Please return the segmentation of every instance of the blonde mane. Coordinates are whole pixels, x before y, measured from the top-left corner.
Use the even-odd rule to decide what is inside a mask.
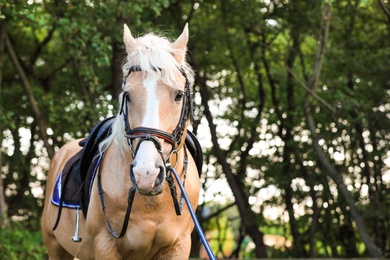
[[[188,64],[189,63],[179,64],[173,55],[182,51],[180,50],[172,48],[172,43],[166,38],[150,33],[141,37],[137,38],[138,45],[131,53],[127,52],[127,57],[126,57],[122,68],[124,79],[128,74],[130,67],[139,65],[142,69],[144,77],[149,73],[157,74],[161,81],[174,88],[182,89],[185,86],[177,86],[176,80],[181,73],[179,69],[180,67],[187,75],[191,88],[194,82],[194,72]],[[100,145],[100,154],[106,151],[112,142],[114,142],[123,156],[129,150],[127,141],[124,135],[125,133],[125,127],[123,117],[118,111],[118,113],[111,128],[111,133]],[[123,106],[121,105],[123,92],[119,95],[119,110]]]

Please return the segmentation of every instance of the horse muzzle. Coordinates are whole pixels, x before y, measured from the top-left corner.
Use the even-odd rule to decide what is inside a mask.
[[[165,178],[166,171],[164,167],[157,162],[153,165],[149,164],[145,162],[139,163],[135,160],[130,164],[130,177],[136,189],[140,194],[148,196],[152,196],[156,195],[161,194],[163,190],[163,186]]]
[[[160,137],[164,140],[172,143],[173,141],[169,134],[159,130],[145,127],[139,127],[132,130],[132,135],[125,135],[130,140],[129,144],[132,144],[133,139],[139,139],[135,143],[135,151],[132,150],[133,157],[133,161],[130,165],[130,177],[136,189],[140,194],[150,196],[157,195],[162,193],[166,172],[165,162],[162,150],[162,144],[159,139]],[[131,149],[134,146],[130,145]]]

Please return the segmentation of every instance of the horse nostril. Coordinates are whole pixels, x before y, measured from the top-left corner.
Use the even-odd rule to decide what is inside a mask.
[[[164,180],[165,176],[165,171],[164,167],[160,166],[157,167],[161,170],[160,171],[155,181],[154,186],[156,187],[162,184]]]

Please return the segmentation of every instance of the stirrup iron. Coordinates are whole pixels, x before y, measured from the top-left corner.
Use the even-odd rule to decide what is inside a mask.
[[[76,224],[75,233],[73,237],[72,236],[72,241],[75,242],[81,242],[82,240],[79,236],[79,207],[77,207],[76,210]]]

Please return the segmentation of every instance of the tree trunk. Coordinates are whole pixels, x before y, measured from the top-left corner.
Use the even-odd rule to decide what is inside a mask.
[[[120,47],[121,43],[114,41],[112,44],[112,63],[111,61],[112,74],[111,91],[113,98],[113,100],[116,100],[119,96],[119,95],[122,90],[123,75],[122,68],[122,64],[124,57],[124,52],[122,48]]]
[[[54,155],[54,148],[50,145],[48,136],[46,132],[47,128],[46,123],[40,111],[36,101],[34,97],[27,77],[21,65],[10,41],[7,35],[5,33],[5,46],[12,61],[12,62],[20,77],[27,96],[30,102],[32,110],[35,116],[35,120],[36,120],[39,127],[41,137],[44,143],[44,145],[51,160]]]
[[[367,230],[362,216],[359,211],[351,194],[344,183],[342,178],[342,174],[337,171],[329,161],[322,149],[319,143],[319,136],[311,109],[311,101],[312,95],[308,92],[306,92],[304,100],[304,112],[308,128],[310,129],[313,147],[318,160],[329,176],[336,184],[338,190],[345,200],[350,209],[351,214],[356,224],[357,229],[368,251],[372,257],[381,257],[381,251],[376,247]],[[311,81],[308,85],[308,87],[314,94],[314,90],[317,85],[321,72],[329,30],[331,12],[328,4],[325,4],[322,20],[323,24],[322,25],[319,42],[319,46]]]
[[[280,125],[284,131],[280,131],[279,134],[284,143],[283,156],[283,171],[286,175],[285,186],[284,184],[286,209],[289,216],[289,222],[293,239],[294,249],[296,257],[306,257],[307,253],[305,249],[305,244],[303,240],[303,237],[299,230],[299,225],[294,215],[293,200],[294,195],[291,186],[294,177],[295,179],[293,166],[291,161],[295,152],[294,140],[293,138],[294,132],[296,107],[294,75],[287,70],[286,95],[286,108],[284,111],[287,115]],[[292,46],[288,50],[286,63],[286,67],[289,68],[293,67],[300,48],[300,26],[301,20],[295,18],[289,33],[292,40]],[[296,3],[292,3],[292,10],[298,14],[302,12],[301,8]]]
[[[204,113],[209,124],[210,131],[215,154],[218,162],[222,167],[222,169],[226,176],[229,185],[233,192],[242,221],[242,223],[245,227],[247,233],[252,239],[256,246],[255,253],[257,258],[266,258],[266,248],[263,239],[263,233],[259,229],[256,214],[251,209],[251,207],[248,201],[248,196],[245,194],[244,187],[242,180],[237,180],[236,175],[234,175],[230,166],[226,159],[225,154],[218,144],[218,139],[215,125],[207,102],[211,99],[207,89],[206,80],[202,77],[198,78],[200,85],[200,90],[202,98],[202,104],[204,107]]]
[[[1,174],[1,169],[0,172],[0,227],[9,226],[10,224],[7,212],[8,206],[5,201],[5,193],[3,180]],[[0,100],[1,98],[2,82],[3,62],[3,58],[5,43],[5,23],[4,21],[0,23]],[[0,145],[2,142],[2,135],[3,137],[2,130],[3,132],[1,121],[0,119]],[[0,149],[0,170],[2,167],[2,152]],[[1,103],[0,104],[0,115],[3,115],[2,111],[3,109]]]

